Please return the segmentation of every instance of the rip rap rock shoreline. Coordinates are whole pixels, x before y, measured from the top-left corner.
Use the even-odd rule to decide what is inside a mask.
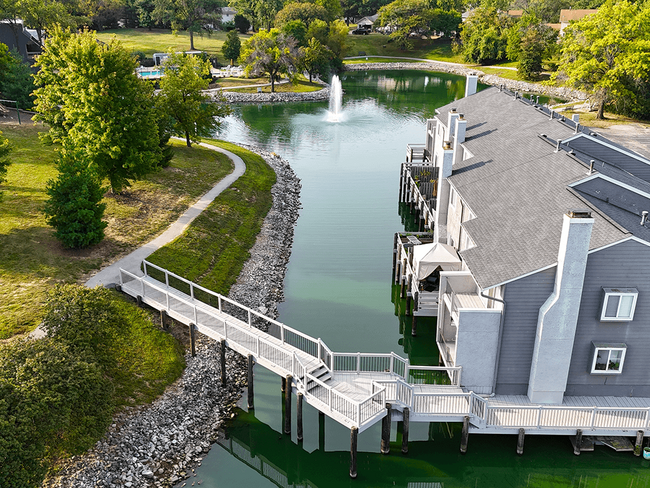
[[[124,410],[115,416],[113,423],[103,438],[92,448],[82,455],[73,457],[61,463],[55,477],[46,480],[42,486],[47,488],[126,487],[169,487],[193,475],[193,469],[200,464],[216,439],[223,423],[234,415],[233,411],[246,385],[246,360],[229,349],[226,362],[227,386],[221,386],[220,355],[218,342],[198,334],[195,358],[186,353],[186,368],[180,379],[168,388],[163,395],[150,404]],[[272,318],[277,318],[277,303],[283,300],[283,283],[300,206],[300,182],[287,161],[274,154],[253,147],[243,146],[261,155],[277,174],[277,180],[272,189],[273,203],[255,243],[235,285],[231,289],[229,297]]]

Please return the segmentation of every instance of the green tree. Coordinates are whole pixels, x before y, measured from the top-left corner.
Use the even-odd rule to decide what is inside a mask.
[[[327,22],[331,20],[328,12],[325,7],[311,3],[291,2],[284,6],[277,14],[275,20],[276,26],[281,27],[290,21],[299,20],[303,22],[308,27],[315,20],[321,20]]]
[[[614,1],[609,0],[599,8],[598,12],[573,23],[565,29],[561,47],[561,62],[557,79],[565,79],[566,84],[590,92],[598,105],[597,118],[603,119],[605,106],[610,103],[615,104],[636,103],[640,93],[634,88],[636,79],[639,86],[650,79],[650,5],[633,4],[625,0]]]
[[[243,46],[241,57],[247,75],[252,74],[256,76],[268,74],[271,85],[271,91],[274,92],[274,86],[283,74],[291,76],[298,62],[298,51],[295,39],[281,33],[277,28],[269,31],[262,30],[246,41]]]
[[[185,30],[189,32],[190,40],[190,49],[195,51],[194,42],[194,34],[204,32],[210,33],[215,25],[219,24],[221,20],[220,8],[221,4],[220,0],[154,0],[155,8],[153,12],[153,18],[159,21],[170,23],[173,30]]]
[[[251,24],[249,20],[244,16],[240,14],[236,14],[234,18],[234,20],[235,28],[242,34],[246,34],[249,30],[251,26]]]
[[[108,178],[113,192],[120,192],[129,185],[131,180],[139,178],[155,169],[160,161],[159,138],[152,103],[153,86],[135,76],[136,60],[118,41],[113,39],[105,44],[98,43],[94,33],[86,32],[76,34],[56,28],[52,36],[46,40],[44,52],[39,56],[36,64],[41,68],[35,77],[38,87],[35,91],[37,114],[34,119],[45,122],[49,127],[49,131],[42,135],[44,142],[63,143],[69,149],[77,148],[88,159],[99,178]]]
[[[340,62],[345,55],[347,50],[348,28],[344,21],[339,19],[334,21],[329,24],[329,30],[327,38],[327,46]]]
[[[461,50],[466,61],[481,64],[485,64],[506,59],[506,53],[509,29],[512,21],[506,14],[492,7],[478,7],[462,25],[461,38]]]
[[[0,98],[16,101],[20,109],[27,110],[31,110],[34,100],[32,93],[34,89],[34,81],[31,70],[20,55],[15,51],[9,51],[5,44],[0,43]]]
[[[410,39],[412,35],[428,35],[430,32],[430,25],[433,18],[433,11],[429,8],[426,0],[396,0],[391,3],[380,8],[378,15],[378,23],[383,27],[389,27],[391,31],[390,37],[400,49],[412,49],[413,45]]]
[[[59,175],[56,180],[50,180],[47,185],[46,192],[49,198],[45,205],[44,210],[48,222],[55,230],[55,237],[61,241],[66,247],[75,249],[84,248],[98,243],[104,238],[104,230],[107,225],[102,219],[106,205],[101,203],[105,190],[101,186],[96,175],[89,167],[88,163],[83,154],[78,151],[69,151],[64,148],[61,152],[57,164]]]
[[[532,14],[524,14],[517,23],[510,27],[508,33],[506,50],[508,59],[512,61],[518,61],[518,72],[521,77],[528,80],[537,79],[543,68],[543,59],[551,57],[555,52],[557,44],[557,32]]]
[[[325,77],[329,70],[332,53],[327,47],[322,45],[317,39],[312,37],[309,41],[307,46],[301,48],[301,54],[300,58],[301,62],[301,67],[307,71],[309,75],[309,81],[312,82],[312,78],[315,73]]]
[[[223,99],[211,101],[209,96],[201,92],[207,88],[210,80],[206,77],[210,72],[210,64],[196,56],[171,53],[166,62],[167,67],[164,75],[160,82],[160,92],[156,98],[157,103],[172,119],[172,132],[185,137],[187,146],[191,148],[191,142],[200,142],[200,137],[211,135],[219,127],[221,118],[229,114],[230,110]]]
[[[328,41],[329,29],[329,24],[322,20],[316,19],[309,25],[306,37],[308,39],[314,38],[318,40],[322,45],[327,45]]]
[[[21,14],[26,25],[33,28],[37,31],[39,39],[43,39],[43,33],[58,24],[63,26],[76,27],[76,22],[73,18],[64,4],[56,0],[20,0]]]
[[[239,58],[241,47],[241,42],[237,30],[232,30],[227,33],[226,38],[222,47],[222,52],[225,58],[230,61],[231,65]]]
[[[460,27],[462,23],[462,16],[460,12],[455,10],[446,10],[439,8],[432,10],[432,18],[429,26],[431,31],[441,33],[445,36],[452,37],[452,33],[456,33],[460,32]]]
[[[298,45],[302,47],[306,46],[307,42],[307,28],[303,21],[299,20],[293,20],[288,22],[282,26],[281,30],[285,35],[293,37],[297,41]]]

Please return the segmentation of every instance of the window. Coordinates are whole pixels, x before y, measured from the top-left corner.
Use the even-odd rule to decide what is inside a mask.
[[[456,207],[457,199],[457,194],[454,188],[452,186],[450,189],[450,205],[454,208]]]
[[[473,243],[471,239],[467,233],[465,233],[465,241],[464,250],[469,249],[473,247]]]
[[[638,290],[634,288],[604,288],[605,295],[601,313],[600,321],[629,321],[633,320],[638,294]]]
[[[626,353],[626,344],[594,344],[595,348],[591,371],[592,374],[620,374],[622,371]]]

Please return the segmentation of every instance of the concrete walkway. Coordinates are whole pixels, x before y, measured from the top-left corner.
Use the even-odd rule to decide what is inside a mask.
[[[119,282],[119,269],[122,268],[140,276],[142,275],[140,268],[142,261],[155,251],[182,234],[188,225],[223,191],[244,174],[246,167],[244,161],[238,156],[231,152],[210,144],[200,143],[200,146],[225,154],[233,161],[235,166],[234,171],[225,177],[191,206],[164,232],[158,237],[116,262],[106,267],[93,276],[84,284],[88,287],[105,286]]]

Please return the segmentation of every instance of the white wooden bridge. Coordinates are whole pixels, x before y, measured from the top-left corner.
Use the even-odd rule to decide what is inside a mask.
[[[483,396],[462,389],[461,367],[416,366],[394,353],[382,354],[333,352],[321,339],[312,337],[150,263],[143,261],[144,274],[140,276],[120,269],[120,289],[156,309],[214,339],[223,340],[228,347],[245,356],[252,355],[257,363],[283,377],[292,376],[291,388],[315,408],[345,426],[361,432],[387,416],[417,422],[464,422],[467,432],[501,434],[537,434],[575,435],[578,430],[586,436],[633,436],[650,428],[650,398],[566,397],[563,405],[531,404],[527,397]]]

